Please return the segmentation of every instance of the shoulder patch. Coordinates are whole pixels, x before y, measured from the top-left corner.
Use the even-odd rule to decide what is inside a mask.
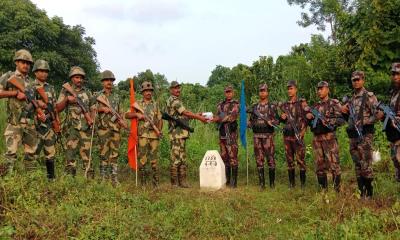
[[[341,102],[337,99],[332,99],[331,101],[336,104],[340,103]]]
[[[374,93],[372,92],[368,92],[368,96],[370,97],[374,96]]]

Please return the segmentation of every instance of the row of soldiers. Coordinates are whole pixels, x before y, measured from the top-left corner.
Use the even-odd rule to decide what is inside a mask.
[[[14,61],[17,69],[0,77],[0,98],[8,98],[7,107],[7,126],[5,130],[6,151],[0,166],[0,174],[12,171],[17,158],[18,145],[22,143],[24,150],[24,165],[27,170],[34,169],[40,153],[44,151],[48,179],[55,179],[54,167],[55,145],[61,131],[65,141],[65,172],[75,175],[77,171],[77,159],[82,159],[82,168],[87,176],[94,177],[94,171],[91,156],[94,133],[99,142],[100,164],[100,174],[103,179],[110,179],[115,185],[117,181],[117,161],[122,129],[127,128],[125,119],[138,119],[138,148],[139,170],[141,183],[145,184],[147,177],[149,164],[152,170],[152,181],[155,186],[159,185],[158,150],[163,124],[162,119],[168,119],[168,131],[171,149],[170,154],[170,166],[171,182],[173,186],[188,187],[187,178],[187,159],[185,146],[191,130],[188,124],[188,119],[194,119],[207,123],[211,122],[218,123],[220,152],[225,165],[225,169],[228,186],[236,187],[238,174],[238,127],[239,103],[234,98],[234,88],[228,85],[224,90],[225,99],[217,107],[217,113],[211,120],[200,113],[194,113],[185,108],[180,98],[181,88],[179,82],[173,81],[170,86],[170,93],[164,115],[152,96],[154,88],[150,82],[144,82],[140,88],[143,98],[133,106],[135,110],[122,114],[120,98],[113,89],[114,74],[106,69],[101,75],[103,90],[93,94],[82,85],[86,75],[81,67],[72,67],[69,74],[70,81],[64,84],[57,99],[53,85],[48,84],[49,64],[43,60],[38,60],[33,64],[32,55],[26,49],[15,52]],[[363,72],[355,71],[351,77],[354,93],[342,103],[329,97],[329,84],[325,81],[318,83],[317,92],[320,101],[310,108],[305,100],[297,96],[297,85],[294,80],[287,83],[288,101],[276,105],[268,100],[268,86],[264,84],[259,85],[259,101],[248,110],[250,117],[248,127],[252,128],[254,135],[254,150],[258,172],[260,188],[265,188],[264,163],[267,159],[270,188],[275,186],[275,158],[274,135],[277,130],[282,131],[288,168],[289,186],[295,188],[295,162],[298,166],[301,186],[305,187],[306,171],[304,135],[309,124],[314,135],[313,145],[318,183],[325,190],[328,186],[328,171],[332,174],[334,189],[340,191],[341,172],[337,139],[335,132],[338,127],[348,122],[347,132],[350,140],[350,152],[354,162],[358,186],[362,195],[371,197],[373,193],[372,149],[375,122],[382,119],[390,113],[378,110],[380,105],[373,93],[369,92],[364,88],[365,76]],[[396,171],[396,179],[400,182],[400,131],[395,124],[399,116],[400,63],[393,63],[392,70],[393,89],[389,107],[394,116],[387,126],[386,132],[392,144],[392,157]],[[58,114],[65,110],[65,117],[61,130]],[[28,76],[32,64],[36,79],[32,82]]]

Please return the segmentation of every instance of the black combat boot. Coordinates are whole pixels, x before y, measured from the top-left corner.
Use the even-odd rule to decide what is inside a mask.
[[[101,165],[100,165],[99,169],[101,180],[102,181],[104,181],[106,178],[106,174],[107,168],[106,170],[107,166]]]
[[[357,177],[357,182],[360,193],[361,198],[362,197],[365,197],[366,191],[365,192],[364,178],[360,176],[361,177]]]
[[[265,189],[265,178],[264,169],[265,168],[262,167],[258,168],[259,184],[261,190]]]
[[[232,181],[231,186],[232,188],[236,188],[237,186],[238,169],[238,167],[237,166],[233,167],[232,168]]]
[[[303,189],[305,188],[306,178],[306,170],[300,170],[300,176],[301,188]]]
[[[270,188],[274,188],[275,186],[275,182],[274,184],[275,180],[275,170],[274,168],[270,168],[269,171],[269,182]]]
[[[289,188],[294,188],[295,186],[295,169],[290,169],[288,170],[289,184]]]
[[[231,167],[229,166],[225,166],[226,182],[226,186],[228,186],[229,188],[231,181]]]
[[[372,198],[373,194],[373,186],[372,184],[373,178],[368,178],[362,177],[363,179],[366,193],[366,197],[368,198]]]
[[[72,175],[74,178],[76,175],[76,167],[72,166],[73,165],[68,165],[67,167],[66,165],[65,171],[66,173]]]
[[[50,181],[55,179],[55,170],[54,159],[48,159],[50,160],[46,160],[45,165],[46,163],[47,177],[49,181],[50,179]]]
[[[341,175],[333,175],[334,187],[335,191],[339,193],[340,191],[341,179]]]
[[[184,188],[189,188],[189,186],[187,182],[187,168],[186,164],[182,164],[179,166],[178,175],[179,187]]]
[[[171,165],[170,169],[171,179],[171,183],[172,187],[177,187],[178,185],[177,179],[178,173],[178,167],[175,165]]]

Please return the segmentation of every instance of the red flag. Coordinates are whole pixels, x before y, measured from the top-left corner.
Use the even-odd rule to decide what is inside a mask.
[[[138,137],[137,122],[137,118],[132,118],[131,121],[130,133],[128,141],[128,162],[130,166],[133,170],[137,170],[137,153]],[[133,112],[135,111],[133,106],[135,102],[135,101],[134,80],[132,78],[130,81],[130,111]]]

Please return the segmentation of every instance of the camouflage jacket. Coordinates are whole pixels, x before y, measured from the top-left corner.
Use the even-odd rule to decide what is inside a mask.
[[[400,111],[400,90],[398,90],[392,89],[390,93],[391,93],[391,96],[389,105],[391,109],[395,112],[397,116],[399,116],[398,112]]]
[[[333,129],[328,129],[319,119],[318,121],[315,129],[311,127],[311,131],[313,131],[316,135],[330,132],[334,132],[336,128],[344,124],[345,122],[341,112],[341,105],[338,99],[329,99],[326,101],[320,101],[313,106],[314,109],[318,111],[323,117],[326,121],[326,125],[333,127]]]
[[[57,99],[56,100],[56,95],[54,87],[47,82],[42,82],[36,79],[34,82],[35,94],[35,98],[44,102],[43,98],[39,94],[36,89],[40,88],[44,88],[46,94],[48,99],[48,108],[43,110],[46,116],[46,117],[50,119],[44,123],[35,118],[35,121],[36,127],[51,128],[52,126],[51,121],[52,121],[49,110],[49,105],[51,105],[50,109],[52,108],[54,112]]]
[[[14,97],[12,97],[7,99],[7,111],[8,115],[7,122],[11,124],[16,125],[20,123],[27,123],[33,126],[34,120],[35,115],[33,106],[25,101],[21,101]],[[30,80],[28,76],[25,76],[16,70],[15,72],[8,72],[4,74],[0,77],[0,90],[10,91],[14,91],[19,90],[7,81],[15,76],[19,83],[20,83],[26,87],[24,88],[28,88],[32,86],[32,80]]]
[[[358,93],[354,93],[350,99],[348,100],[353,106],[355,111],[356,119],[360,121],[361,121],[361,125],[365,126],[366,125],[373,125],[376,121],[376,108],[378,104],[378,101],[376,97],[373,92],[369,92],[364,88]],[[349,118],[349,114],[344,116],[348,119],[349,126],[350,128],[354,128],[354,123],[351,118]],[[363,104],[363,100],[365,97],[365,102],[362,113],[360,111],[361,109]]]
[[[227,126],[231,132],[236,132],[237,130],[237,120],[239,113],[239,102],[236,100],[231,99],[233,100],[225,100],[221,102],[217,105],[217,115],[220,119],[221,121],[219,124],[219,135],[220,139],[227,139],[226,128]]]
[[[107,113],[102,112],[97,114],[96,125],[98,128],[103,129],[109,129],[113,131],[120,131],[120,126],[118,123],[118,119],[114,118],[111,112]],[[102,103],[96,100],[99,98],[101,98],[110,104],[110,105],[116,112],[121,113],[121,107],[119,95],[112,91],[110,95],[107,95],[103,90],[94,94],[94,99],[95,99],[97,103],[96,105],[98,108],[107,106],[103,103]]]
[[[302,99],[298,99],[295,101],[288,101],[280,104],[280,109],[285,113],[289,115],[285,120],[281,119],[280,120],[285,123],[285,125],[283,131],[285,136],[292,136],[294,135],[294,131],[291,125],[294,124],[297,128],[299,132],[300,133],[304,134],[307,127],[308,122],[306,118],[306,114],[310,112],[310,108],[307,103],[305,99],[301,98]]]
[[[89,129],[89,126],[86,121],[82,110],[77,103],[67,103],[66,109],[66,113],[65,122],[62,126],[66,129],[73,128],[79,130],[85,131]],[[89,90],[85,88],[77,89],[75,85],[71,83],[71,85],[77,96],[81,98],[87,110],[90,111],[90,109],[95,107],[95,100],[92,95],[92,94]],[[62,88],[57,103],[62,102],[67,96],[71,95],[66,89]]]
[[[267,102],[266,104],[258,103],[254,104],[251,108],[250,123],[250,127],[253,129],[254,137],[261,138],[266,138],[268,133],[272,133],[274,132],[274,128],[268,124],[265,120],[266,119],[272,123],[273,125],[277,125],[279,124],[279,120],[277,117],[277,107],[275,104]],[[255,111],[259,113],[262,116],[256,116]]]
[[[138,105],[144,110],[144,114],[158,127],[160,125],[160,121],[162,121],[161,117],[162,117],[160,109],[157,103],[153,100],[149,102],[146,102],[143,100],[139,101],[138,100]],[[149,122],[144,120],[138,122],[138,133],[139,137],[155,139],[159,139],[156,133]]]
[[[189,119],[185,116],[182,114],[186,109],[181,101],[178,97],[172,95],[168,98],[166,106],[166,112],[171,116],[183,120],[181,121],[185,121],[188,123]],[[177,126],[176,125],[173,121],[168,121],[169,127],[169,135],[171,140],[175,139],[179,139],[188,138],[189,136],[189,131],[188,131]]]

